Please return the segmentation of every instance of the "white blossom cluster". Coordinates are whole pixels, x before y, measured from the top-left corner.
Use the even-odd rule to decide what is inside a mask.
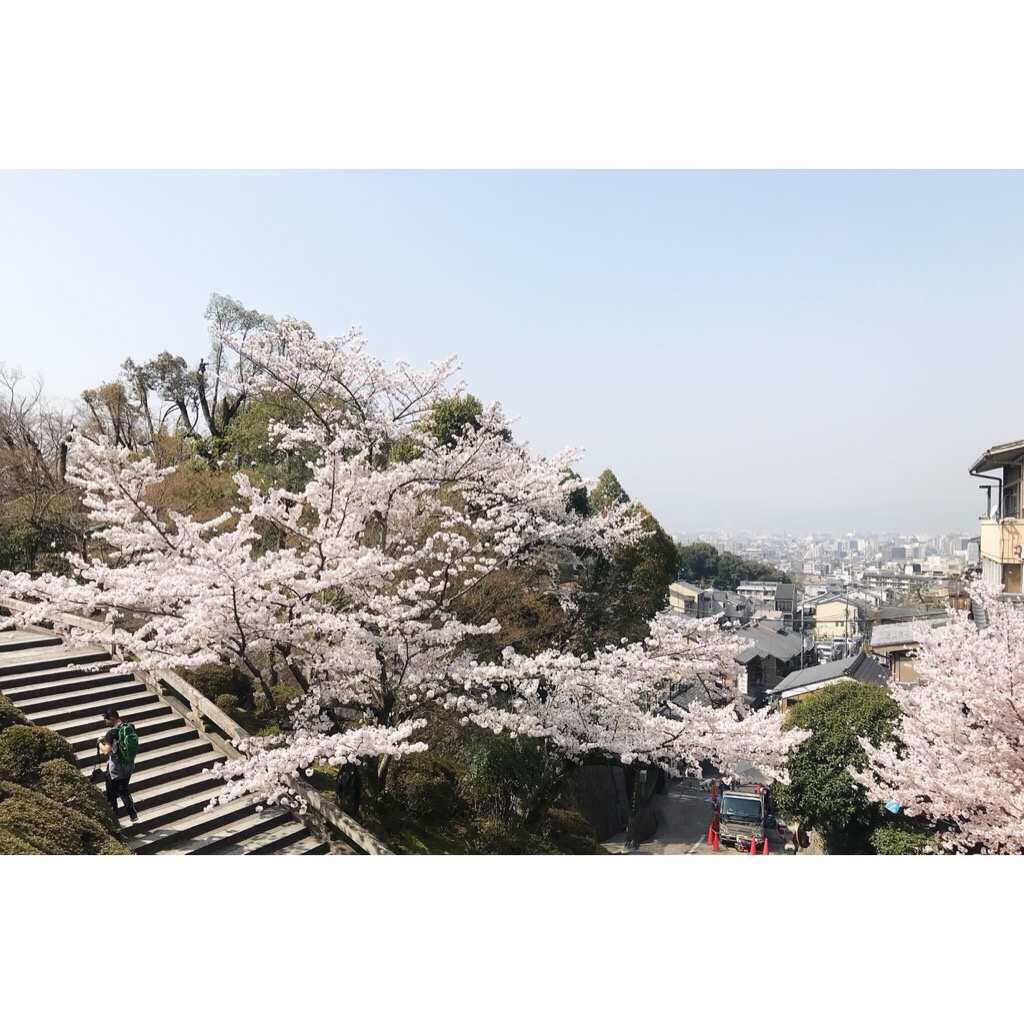
[[[898,802],[908,816],[926,818],[938,827],[947,848],[1002,853],[1024,853],[1024,605],[1001,599],[999,593],[979,585],[971,593],[975,608],[985,608],[981,624],[964,612],[954,612],[948,625],[937,630],[921,623],[916,638],[921,644],[914,662],[919,678],[918,682],[893,684],[902,715],[895,742],[876,748],[864,742],[871,763],[865,771],[854,773],[873,799]]]
[[[69,456],[69,478],[81,488],[92,519],[94,555],[71,558],[76,578],[0,574],[0,594],[36,600],[38,620],[54,610],[107,617],[116,640],[147,669],[191,667],[217,661],[236,666],[269,696],[279,681],[297,686],[303,695],[290,710],[292,726],[279,737],[247,743],[247,758],[223,769],[233,780],[228,797],[250,791],[269,801],[285,797],[289,777],[317,762],[340,764],[364,758],[392,759],[424,748],[414,734],[433,708],[445,708],[466,724],[546,739],[574,759],[601,752],[626,763],[638,759],[686,772],[706,758],[727,767],[742,758],[779,777],[795,735],[782,733],[778,719],[698,706],[671,717],[660,713],[673,686],[701,677],[716,685],[730,669],[732,646],[710,627],[665,616],[654,621],[648,641],[601,650],[589,659],[555,650],[528,657],[507,649],[499,664],[484,664],[470,654],[473,637],[500,634],[501,622],[472,623],[459,616],[460,602],[496,570],[526,565],[548,568],[556,592],[558,565],[582,552],[606,552],[635,540],[643,526],[634,509],[622,505],[588,517],[572,511],[575,451],[544,459],[513,439],[501,408],[494,406],[447,444],[424,429],[436,401],[459,393],[451,359],[420,373],[403,364],[388,367],[370,356],[360,335],[322,340],[298,322],[283,321],[222,342],[237,352],[235,390],[285,397],[302,411],[301,422],[274,423],[273,434],[281,448],[308,457],[309,482],[299,489],[261,486],[243,472],[236,474],[237,507],[205,523],[179,513],[161,514],[151,501],[152,488],[174,472],[101,439],[75,438]],[[268,528],[282,541],[265,545]]]

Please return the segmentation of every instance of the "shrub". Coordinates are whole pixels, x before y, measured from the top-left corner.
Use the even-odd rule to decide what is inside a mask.
[[[216,703],[222,695],[230,695],[236,698],[239,706],[252,709],[254,702],[254,693],[251,681],[235,667],[214,662],[183,671],[182,676],[210,700]]]
[[[293,701],[297,700],[303,696],[303,691],[297,684],[291,683],[280,683],[271,687],[271,692],[278,709],[285,709]]]
[[[594,829],[578,811],[565,808],[555,807],[547,811],[545,821],[553,847],[559,852],[569,854],[601,854],[606,852],[600,843]]]
[[[24,855],[28,854],[35,855],[41,852],[6,829],[0,827],[0,856],[5,855]]]
[[[469,851],[476,854],[497,854],[514,855],[559,854],[582,855],[602,854],[606,852],[597,839],[596,833],[576,810],[560,807],[547,809],[539,828],[510,828],[506,822],[494,817],[483,817],[475,820],[466,837]]]
[[[906,821],[899,821],[880,826],[872,831],[869,844],[877,855],[918,855],[930,852],[928,847],[936,842],[934,835],[926,829]]]
[[[56,855],[125,854],[131,852],[104,829],[97,821],[50,798],[9,781],[0,781],[0,835],[7,846],[15,848],[14,852],[26,853],[25,845],[37,853]]]
[[[0,693],[0,730],[3,730],[13,725],[28,725],[28,720],[20,710],[4,695]]]
[[[428,821],[444,821],[450,819],[459,809],[458,781],[455,768],[449,761],[429,751],[404,758],[395,765],[389,784],[389,795],[408,815]]]
[[[471,828],[467,831],[466,840],[469,853],[481,855],[519,855],[542,854],[554,852],[548,845],[540,834],[520,829],[510,829],[507,823],[497,818],[489,817],[482,817],[474,820]]]
[[[61,758],[74,768],[76,762],[73,750],[69,743],[57,734],[43,727],[27,725],[13,725],[0,732],[0,779],[31,786],[38,780],[40,766],[45,762]]]
[[[219,708],[247,731],[253,732],[257,725],[253,712],[241,705],[236,695],[231,693],[223,693],[216,698],[215,703]]]
[[[276,727],[276,732],[280,731],[280,726],[288,720],[287,710],[291,703],[302,697],[303,693],[300,687],[293,683],[279,683],[270,687],[275,707],[272,708],[261,690],[256,693],[253,708],[253,725],[261,735],[272,735],[277,733],[264,731]]]
[[[533,740],[513,739],[506,735],[490,736],[482,734],[469,749],[464,772],[459,782],[459,793],[481,818],[492,818],[507,824],[520,823],[526,814],[529,802],[545,781],[545,759],[539,747]]]
[[[215,698],[215,704],[228,715],[234,718],[238,715],[240,708],[240,703],[238,697],[232,693],[222,693]]]
[[[118,829],[119,823],[108,802],[95,785],[81,775],[77,768],[71,766],[64,760],[58,759],[45,762],[39,768],[39,780],[36,791],[64,807],[77,811],[100,824],[106,830],[112,832]]]

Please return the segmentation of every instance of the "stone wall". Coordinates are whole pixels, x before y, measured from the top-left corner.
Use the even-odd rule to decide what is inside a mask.
[[[624,767],[620,766],[581,766],[574,774],[575,798],[581,813],[596,831],[599,840],[603,841],[625,830],[629,812],[629,801]]]

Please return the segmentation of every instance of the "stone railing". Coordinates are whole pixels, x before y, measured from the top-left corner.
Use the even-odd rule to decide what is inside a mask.
[[[250,737],[249,733],[217,705],[176,672],[169,670],[152,671],[135,668],[134,672],[143,683],[199,730],[226,756],[236,759],[245,757],[232,742],[226,742],[206,728],[204,719],[212,723],[231,741],[241,741]],[[373,855],[386,855],[392,852],[357,822],[338,808],[319,791],[297,775],[290,780],[290,785],[310,809],[308,825],[320,826],[317,831],[326,832],[325,823],[333,826],[360,852]],[[113,626],[84,616],[60,613],[40,620],[87,631],[117,659],[123,656],[113,638]],[[31,613],[36,606],[30,602],[0,596],[0,607],[22,613]],[[107,629],[111,634],[109,639],[103,639]]]

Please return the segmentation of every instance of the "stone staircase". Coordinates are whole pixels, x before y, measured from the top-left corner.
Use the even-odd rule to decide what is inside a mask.
[[[95,742],[104,729],[101,713],[105,707],[114,706],[139,732],[139,750],[130,786],[139,820],[132,824],[123,810],[120,814],[124,842],[137,854],[317,854],[329,852],[329,844],[316,838],[303,823],[286,810],[270,807],[258,811],[256,799],[248,796],[208,810],[207,805],[224,783],[203,771],[228,759],[222,743],[190,723],[166,698],[135,677],[129,664],[115,660],[102,647],[68,647],[59,636],[41,631],[9,630],[0,632],[0,689],[32,722],[57,732],[72,745],[82,774],[88,778],[101,762]]]

